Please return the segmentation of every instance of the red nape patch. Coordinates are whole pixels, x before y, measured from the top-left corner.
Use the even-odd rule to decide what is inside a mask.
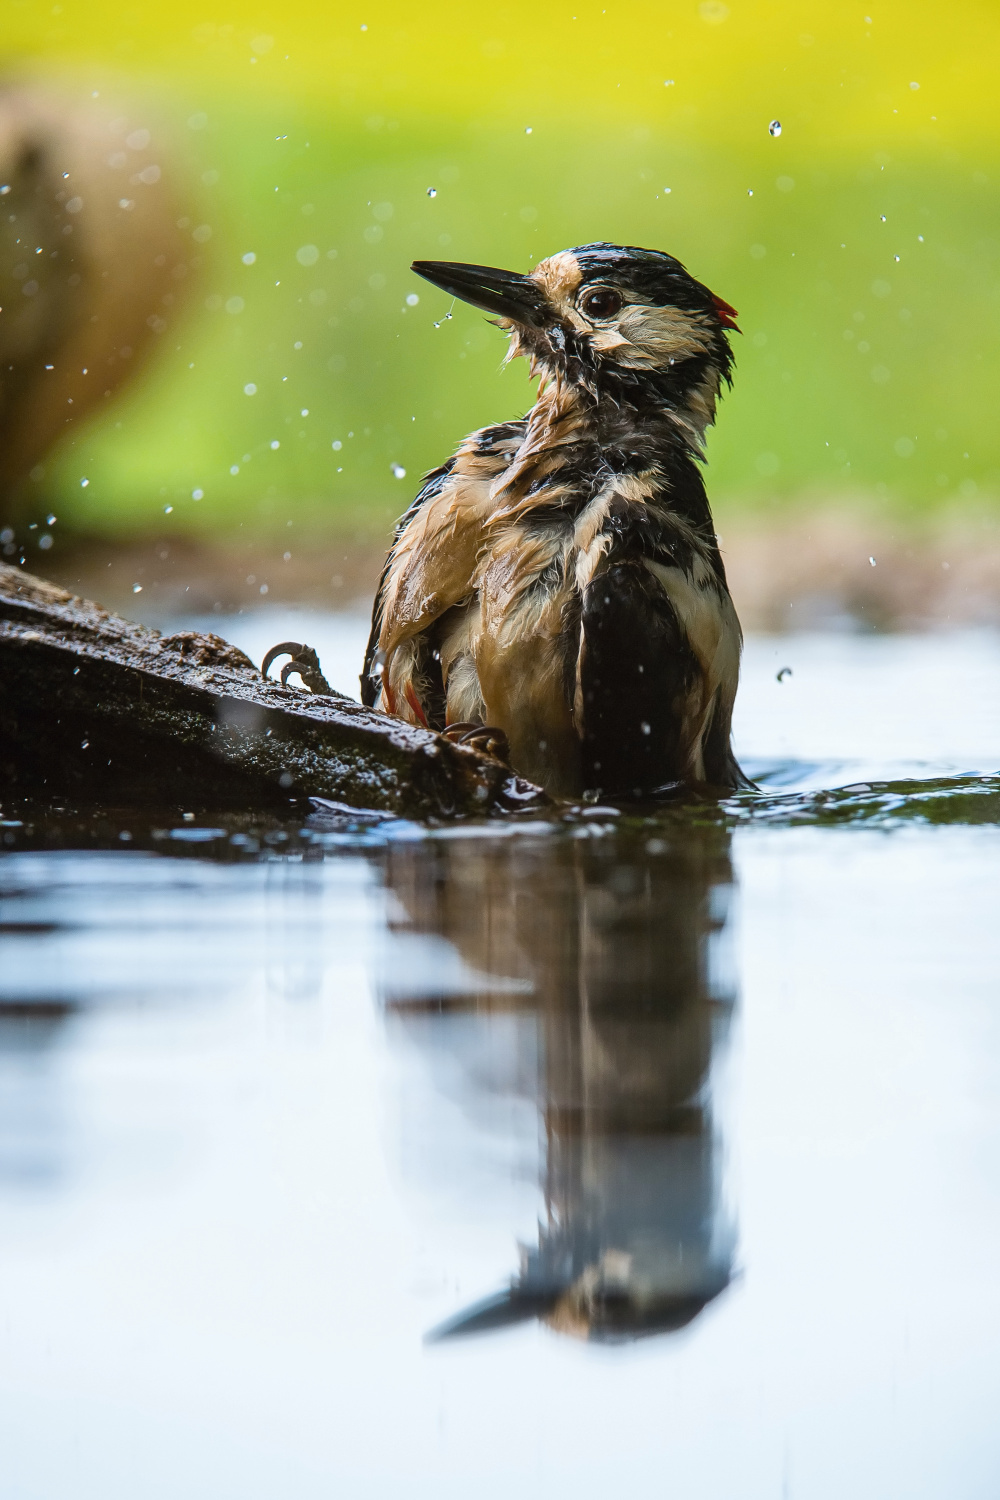
[[[428,721],[411,683],[407,683],[405,690],[405,696],[408,703],[422,726],[428,728]]]
[[[732,306],[716,295],[712,293],[712,299],[720,318],[720,322],[724,328],[730,328],[740,331],[735,320],[738,315],[737,311]]]

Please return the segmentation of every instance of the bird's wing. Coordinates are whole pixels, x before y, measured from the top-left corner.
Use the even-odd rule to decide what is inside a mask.
[[[386,557],[374,599],[371,627],[361,674],[361,702],[367,706],[373,707],[381,690],[378,674],[373,674],[382,630],[387,581],[395,559],[401,536],[422,507],[436,498],[450,477],[456,458],[451,456],[445,464],[427,474],[424,485],[396,524],[393,543]]]
[[[733,605],[719,568],[714,535],[709,539],[670,508],[669,496],[636,478],[633,493],[623,493],[620,480],[587,531],[580,527],[577,575],[581,614],[573,717],[583,745],[585,783],[624,793],[677,778],[732,784],[734,763],[729,748],[730,723],[739,670],[741,633]]]
[[[384,708],[405,713],[404,700],[417,722],[426,722],[415,683],[418,638],[440,617],[469,598],[473,590],[473,576],[482,540],[482,528],[492,509],[492,483],[508,467],[524,435],[525,421],[497,425],[472,434],[449,462],[430,475],[425,486],[397,525],[395,539],[386,561],[373,610],[372,629],[362,677],[362,701],[374,706],[381,691]]]

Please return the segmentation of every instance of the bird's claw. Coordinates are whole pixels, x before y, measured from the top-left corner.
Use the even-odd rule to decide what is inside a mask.
[[[509,761],[509,745],[507,735],[501,728],[468,722],[459,722],[448,725],[443,732],[445,737],[454,743],[468,746],[506,763]]]
[[[270,667],[277,658],[288,654],[292,659],[281,668],[280,680],[282,686],[287,686],[289,676],[298,675],[306,688],[314,694],[329,695],[332,690],[321,670],[318,654],[314,648],[304,644],[293,642],[283,642],[269,649],[263,660],[261,670],[263,678],[267,681]]]

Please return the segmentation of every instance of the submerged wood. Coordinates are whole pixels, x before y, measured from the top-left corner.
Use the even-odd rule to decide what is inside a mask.
[[[17,567],[0,565],[0,788],[24,794],[113,800],[118,805],[275,807],[310,795],[415,818],[479,814],[547,804],[543,794],[494,758],[366,708],[342,694],[320,695],[264,681],[245,653],[216,635],[188,632],[166,635],[107,611]]]

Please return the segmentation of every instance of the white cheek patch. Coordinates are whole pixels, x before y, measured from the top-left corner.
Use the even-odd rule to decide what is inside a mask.
[[[621,351],[616,354],[617,363],[634,368],[661,366],[672,360],[679,361],[708,352],[711,347],[711,327],[707,318],[696,313],[687,313],[675,308],[659,307],[643,304],[628,304],[618,319],[616,327],[595,332],[592,336],[593,345],[604,352]]]
[[[591,335],[592,346],[600,352],[608,353],[621,348],[630,347],[630,340],[617,330],[610,329],[597,329]]]

